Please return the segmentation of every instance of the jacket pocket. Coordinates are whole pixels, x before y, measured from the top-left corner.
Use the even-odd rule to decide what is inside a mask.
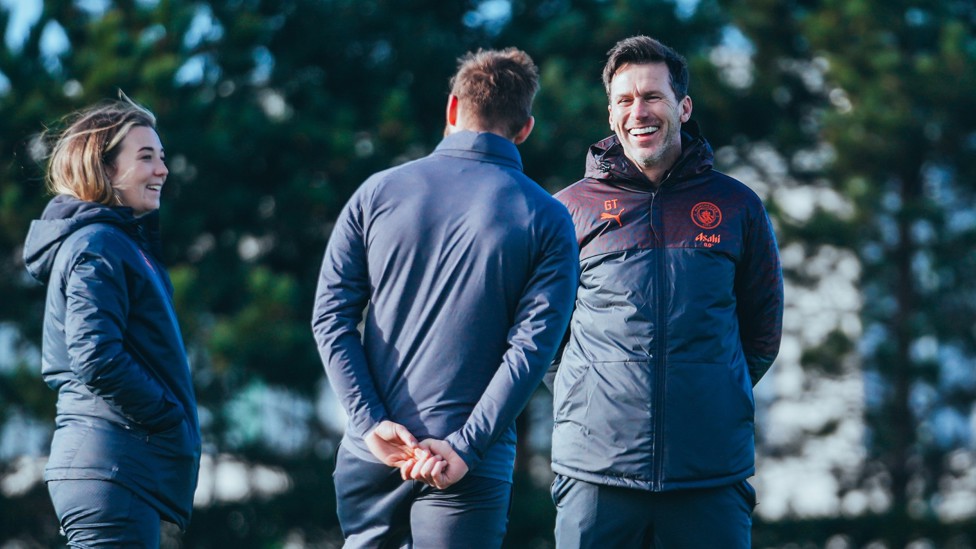
[[[66,422],[55,431],[50,452],[50,457],[47,467],[48,479],[115,479],[124,467],[125,457],[134,447],[132,439],[128,436],[115,424],[99,418],[89,418],[83,420]]]
[[[181,405],[168,397],[165,399],[170,405],[164,414],[157,418],[150,424],[146,424],[150,433],[160,433],[171,430],[183,423],[185,423],[186,415]]]
[[[757,498],[757,494],[753,486],[746,480],[742,480],[741,482],[735,485],[735,489],[742,497],[750,513],[752,513],[758,503]]]
[[[586,373],[589,368],[589,364],[562,364],[557,372],[553,385],[554,418],[557,422],[569,416],[578,405],[581,398],[579,394],[579,389],[583,382]]]
[[[555,403],[553,441],[553,462],[579,470],[623,476],[644,477],[653,447],[652,395],[653,391],[650,361],[619,361],[615,362],[596,362],[580,369],[578,379],[565,379],[567,390],[558,397],[554,395]]]
[[[189,429],[189,425],[185,419],[178,424],[166,430],[148,434],[147,440],[149,444],[155,452],[164,455],[178,456],[182,457],[193,456],[196,454],[195,445]]]
[[[185,420],[181,407],[177,407],[169,410],[157,420],[151,424],[131,420],[127,418],[123,421],[117,424],[133,437],[147,441],[152,437],[178,428]],[[174,413],[177,409],[179,413]]]
[[[556,474],[554,479],[551,484],[550,489],[550,494],[554,505],[558,508],[561,501],[569,489],[571,480],[570,478],[562,475]]]
[[[48,468],[69,468],[74,466],[75,458],[79,451],[87,442],[94,428],[91,422],[74,419],[59,421],[59,426],[55,431],[49,452]]]
[[[739,375],[724,363],[684,362],[669,365],[664,414],[664,445],[665,482],[696,482],[742,475],[750,472],[754,466],[754,408],[751,395],[751,386],[747,375]]]

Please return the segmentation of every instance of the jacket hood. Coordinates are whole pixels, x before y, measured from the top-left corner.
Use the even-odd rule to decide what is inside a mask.
[[[24,244],[23,257],[27,269],[31,276],[42,283],[47,284],[56,255],[65,239],[80,228],[96,223],[105,223],[118,226],[145,245],[154,255],[158,255],[159,230],[158,210],[137,219],[133,214],[131,208],[123,207],[112,207],[97,203],[81,200],[65,195],[57,195],[49,202],[39,219],[32,221]]]
[[[613,180],[629,182],[646,188],[650,183],[636,165],[626,157],[623,148],[616,135],[612,135],[588,147],[584,177],[600,180]],[[682,125],[681,133],[682,145],[682,153],[670,172],[665,175],[663,185],[669,182],[685,179],[712,169],[714,161],[713,149],[701,134],[699,126],[695,121],[688,121]]]

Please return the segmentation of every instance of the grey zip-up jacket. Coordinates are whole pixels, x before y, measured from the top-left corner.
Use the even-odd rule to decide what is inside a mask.
[[[47,286],[42,352],[42,376],[49,386],[58,392],[56,423],[45,480],[97,479],[119,482],[153,505],[162,517],[185,528],[190,518],[201,453],[201,442],[196,404],[187,357],[172,303],[172,285],[158,258],[158,212],[135,218],[129,208],[113,208],[60,195],[51,200],[40,219],[32,222],[24,247],[25,265],[32,276]]]
[[[585,178],[556,194],[572,213],[580,248],[581,280],[568,340],[557,364],[554,385],[553,470],[559,474],[595,483],[658,491],[731,485],[754,474],[754,401],[752,389],[774,360],[780,344],[783,309],[783,282],[774,232],[759,197],[740,182],[712,169],[712,151],[693,123],[683,125],[683,154],[656,191],[624,153],[615,135],[590,147]]]
[[[468,464],[472,475],[511,481],[515,454],[515,419],[532,395],[549,366],[568,323],[578,279],[578,253],[567,209],[523,173],[518,151],[513,143],[495,134],[465,131],[447,135],[430,156],[373,175],[357,190],[339,216],[325,252],[316,297],[312,325],[327,375],[350,418],[343,442],[359,458],[375,461],[362,440],[384,418],[404,425],[418,438],[446,439]],[[368,303],[362,337],[357,329]]]

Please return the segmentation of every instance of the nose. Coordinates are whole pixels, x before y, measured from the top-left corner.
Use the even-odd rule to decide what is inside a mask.
[[[164,177],[168,175],[169,171],[164,160],[160,159],[157,164],[156,171],[157,175]]]
[[[643,100],[639,99],[634,101],[632,109],[632,114],[635,118],[640,119],[646,118],[650,112],[650,107],[648,103]]]

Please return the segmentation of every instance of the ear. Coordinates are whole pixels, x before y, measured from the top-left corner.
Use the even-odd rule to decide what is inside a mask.
[[[530,116],[526,122],[512,140],[514,144],[518,145],[522,143],[527,139],[534,127],[534,117]]]
[[[448,99],[446,109],[446,121],[449,126],[456,126],[458,121],[458,106],[459,100],[456,95],[451,94]]]
[[[680,113],[680,118],[681,123],[687,122],[690,118],[692,113],[693,107],[692,100],[690,96],[686,95],[681,101],[679,105]]]
[[[608,121],[611,128],[612,129],[614,124],[613,117],[613,112],[612,105],[608,104]]]

